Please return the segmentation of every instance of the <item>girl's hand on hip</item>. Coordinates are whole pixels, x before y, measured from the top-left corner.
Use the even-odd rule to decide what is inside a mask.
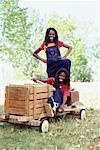
[[[63,60],[66,59],[65,55],[64,57],[60,58]]]
[[[47,61],[43,59],[42,60],[43,63],[47,63]]]

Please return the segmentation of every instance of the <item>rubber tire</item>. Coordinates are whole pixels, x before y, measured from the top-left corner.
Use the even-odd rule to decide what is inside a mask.
[[[80,110],[80,118],[81,120],[85,120],[86,118],[86,111],[87,110],[84,109]]]
[[[47,119],[43,119],[40,124],[40,130],[43,134],[44,133],[48,132],[49,128],[49,123]]]

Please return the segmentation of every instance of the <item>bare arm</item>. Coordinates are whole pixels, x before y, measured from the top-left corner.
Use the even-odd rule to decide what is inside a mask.
[[[67,95],[66,97],[64,94],[63,99],[62,105],[65,105],[67,101]]]
[[[37,83],[46,83],[46,80],[37,79],[35,78],[30,79]]]
[[[62,58],[65,58],[69,55],[72,50],[72,47],[71,46],[67,44],[63,44],[63,47],[67,48],[68,50],[64,57]]]
[[[45,63],[46,63],[46,60],[45,60],[38,55],[38,54],[41,50],[39,47],[33,54],[34,57],[40,60]]]
[[[59,112],[65,111],[64,110],[64,105],[66,104],[67,100],[67,96],[64,95],[63,97],[63,101],[61,105],[60,106]]]

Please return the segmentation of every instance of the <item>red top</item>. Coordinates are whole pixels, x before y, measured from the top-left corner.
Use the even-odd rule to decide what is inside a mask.
[[[65,85],[63,85],[60,90],[61,90],[61,93],[66,96],[70,96],[70,89],[67,84]],[[47,84],[51,84],[52,85],[54,83],[55,79],[54,77],[51,77],[47,79],[46,82]]]
[[[47,47],[46,46],[43,42],[39,48],[42,50],[43,50]],[[58,41],[58,46],[59,48],[63,46],[63,42],[62,41]]]

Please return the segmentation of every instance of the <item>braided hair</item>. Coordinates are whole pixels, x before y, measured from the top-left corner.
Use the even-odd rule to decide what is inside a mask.
[[[54,86],[55,87],[59,87],[59,76],[63,71],[66,75],[66,78],[63,83],[65,86],[67,84],[69,88],[70,84],[70,80],[68,71],[64,68],[60,68],[56,73],[55,77]]]
[[[49,37],[48,39],[49,35],[50,30],[53,30],[55,33],[54,43],[55,43],[57,47],[58,39],[58,34],[55,28],[51,27],[46,30],[45,38],[44,42],[46,46],[47,46],[49,42]]]

